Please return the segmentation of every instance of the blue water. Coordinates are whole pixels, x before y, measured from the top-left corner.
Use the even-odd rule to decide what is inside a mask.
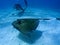
[[[38,8],[40,8],[45,7],[43,8],[47,7],[45,8],[51,8],[60,9],[60,0],[27,0],[28,2],[28,6],[36,8],[37,7]],[[19,0],[0,0],[0,5],[1,7],[0,8],[5,8],[10,7],[18,1]],[[18,3],[25,4],[21,2],[23,2],[23,0],[22,0]]]
[[[23,6],[21,7],[25,7],[24,0],[20,0],[20,2],[17,1],[19,0],[0,0],[0,45],[60,45],[60,20],[56,20],[57,16],[58,17],[60,18],[60,0],[27,0],[28,4],[28,8],[26,9],[24,14],[22,15],[23,14],[19,15],[14,15],[12,14],[16,14],[19,12],[17,11],[13,8],[15,3],[17,3],[17,2]],[[35,18],[43,18],[41,19],[45,18],[49,18],[51,20],[38,20],[40,21],[38,26],[36,30],[36,32],[35,30],[32,34],[31,32],[31,38],[29,38],[23,35],[17,30],[12,26],[12,22],[19,18],[32,18],[30,17]]]

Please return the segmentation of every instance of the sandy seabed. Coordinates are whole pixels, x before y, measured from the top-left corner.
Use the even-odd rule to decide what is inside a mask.
[[[16,13],[13,9],[13,11],[11,10],[7,11],[9,10],[5,11],[1,11],[0,16],[0,45],[60,45],[60,21],[58,20],[56,20],[56,18],[57,16],[55,15],[60,15],[60,13],[49,10],[35,9],[34,8],[30,10],[28,12],[28,10],[23,14],[25,15],[18,16],[20,15],[16,16],[18,15],[13,15],[11,14]],[[20,18],[24,18],[22,17],[29,18],[31,17],[34,18],[32,17],[37,18],[48,18],[51,20],[40,20],[40,22],[36,30],[36,32],[35,30],[32,34],[31,32],[31,38],[27,37],[23,35],[17,30],[12,26],[12,22],[17,19]],[[59,17],[60,16],[58,16],[58,17]]]

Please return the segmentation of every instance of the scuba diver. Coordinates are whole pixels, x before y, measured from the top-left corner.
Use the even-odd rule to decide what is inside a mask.
[[[14,5],[14,10],[15,8],[18,12],[17,16],[18,14],[19,16],[23,15],[25,10],[26,10],[28,3],[27,5],[27,0],[24,0],[25,6],[25,8],[24,8],[19,4],[20,0],[17,1],[19,2]]]

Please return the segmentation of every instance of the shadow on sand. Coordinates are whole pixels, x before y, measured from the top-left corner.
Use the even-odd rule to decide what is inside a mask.
[[[41,31],[36,30],[36,31],[33,32],[26,35],[20,33],[18,36],[18,38],[29,44],[33,44],[34,43],[41,37],[43,32]]]

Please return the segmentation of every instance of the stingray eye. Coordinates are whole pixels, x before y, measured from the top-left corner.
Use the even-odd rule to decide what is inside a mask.
[[[18,24],[21,24],[21,20],[17,19]]]
[[[21,21],[18,21],[19,24],[21,24]]]

